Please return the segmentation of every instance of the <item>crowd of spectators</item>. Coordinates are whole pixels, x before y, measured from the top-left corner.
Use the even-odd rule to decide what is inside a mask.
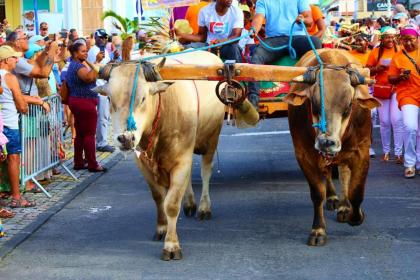
[[[114,153],[114,147],[108,144],[108,127],[110,110],[108,97],[99,97],[97,93],[93,92],[92,88],[104,82],[98,79],[97,68],[92,64],[105,64],[113,60],[121,60],[121,46],[122,42],[119,36],[109,36],[104,29],[99,29],[93,34],[86,38],[79,37],[77,29],[63,30],[54,34],[50,34],[48,23],[42,22],[39,27],[39,35],[28,36],[21,27],[12,30],[5,19],[0,26],[0,148],[0,218],[11,218],[15,215],[13,211],[8,209],[31,207],[35,206],[35,202],[25,199],[23,192],[41,192],[31,181],[27,181],[23,189],[20,185],[20,167],[22,162],[29,162],[39,156],[33,145],[29,145],[25,151],[25,160],[21,159],[22,134],[20,128],[20,114],[28,114],[29,104],[41,107],[45,114],[50,114],[49,98],[59,95],[65,86],[68,91],[69,97],[68,103],[62,105],[63,116],[56,116],[63,121],[63,130],[69,128],[74,148],[74,170],[86,169],[90,172],[105,172],[106,168],[100,166],[96,160],[96,151]],[[38,181],[50,180],[51,176],[61,174],[60,170],[53,169],[37,176]],[[38,139],[29,139],[35,143]]]

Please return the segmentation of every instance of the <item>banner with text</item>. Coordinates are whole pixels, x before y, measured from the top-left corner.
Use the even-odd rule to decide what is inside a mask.
[[[142,0],[142,4],[144,9],[152,9],[171,8],[176,7],[193,5],[197,4],[201,1],[199,0]]]

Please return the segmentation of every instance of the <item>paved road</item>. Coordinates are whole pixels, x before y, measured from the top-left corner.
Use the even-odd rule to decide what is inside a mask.
[[[279,131],[287,130],[286,119],[263,121],[257,129],[243,131],[225,127],[221,136],[219,173],[215,171],[211,186],[213,217],[211,221],[202,222],[180,215],[178,230],[185,259],[181,261],[164,262],[159,260],[163,243],[151,241],[155,224],[155,208],[146,184],[131,160],[123,160],[108,173],[99,179],[51,219],[0,263],[0,279],[7,279],[257,279],[420,279],[420,176],[412,180],[402,178],[402,168],[392,163],[383,163],[376,159],[372,161],[364,206],[367,216],[365,223],[357,228],[335,222],[334,213],[326,213],[329,241],[325,247],[314,248],[305,245],[312,223],[312,208],[307,185],[297,166],[292,149],[290,135]],[[194,190],[199,192],[199,163],[196,159],[194,166]],[[267,133],[266,135],[240,134],[245,133]]]

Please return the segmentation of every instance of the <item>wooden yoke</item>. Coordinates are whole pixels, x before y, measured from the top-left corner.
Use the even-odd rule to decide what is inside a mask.
[[[291,82],[296,77],[302,75],[307,71],[307,67],[294,67],[284,66],[264,65],[260,65],[241,63],[234,63],[234,74],[231,78],[237,81],[260,81],[283,82]],[[199,65],[177,64],[171,65],[164,65],[159,72],[163,80],[199,80],[220,81],[226,79],[224,71],[224,64],[214,65]]]

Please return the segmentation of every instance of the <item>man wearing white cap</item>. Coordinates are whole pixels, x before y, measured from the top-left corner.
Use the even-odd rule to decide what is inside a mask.
[[[15,51],[11,46],[0,46],[0,75],[3,89],[3,93],[0,97],[1,111],[4,123],[4,133],[9,141],[6,145],[8,152],[7,161],[8,159],[8,172],[11,188],[11,199],[8,206],[14,208],[23,208],[35,206],[35,203],[27,200],[21,196],[19,186],[20,161],[21,145],[19,126],[19,113],[28,113],[28,103],[42,106],[47,113],[50,109],[49,105],[37,96],[28,96],[22,95],[17,77],[11,73],[16,68],[19,58],[23,54]]]
[[[115,148],[108,144],[108,126],[110,119],[110,102],[109,97],[105,96],[99,95],[98,112],[98,118],[96,134],[96,141],[97,151],[102,152],[114,152]],[[94,32],[95,41],[95,45],[91,47],[88,53],[87,61],[93,64],[97,64],[104,65],[110,62],[110,56],[108,52],[105,47],[107,43],[108,35],[104,29],[99,29]],[[106,81],[98,79],[96,83],[98,86],[103,85]]]

